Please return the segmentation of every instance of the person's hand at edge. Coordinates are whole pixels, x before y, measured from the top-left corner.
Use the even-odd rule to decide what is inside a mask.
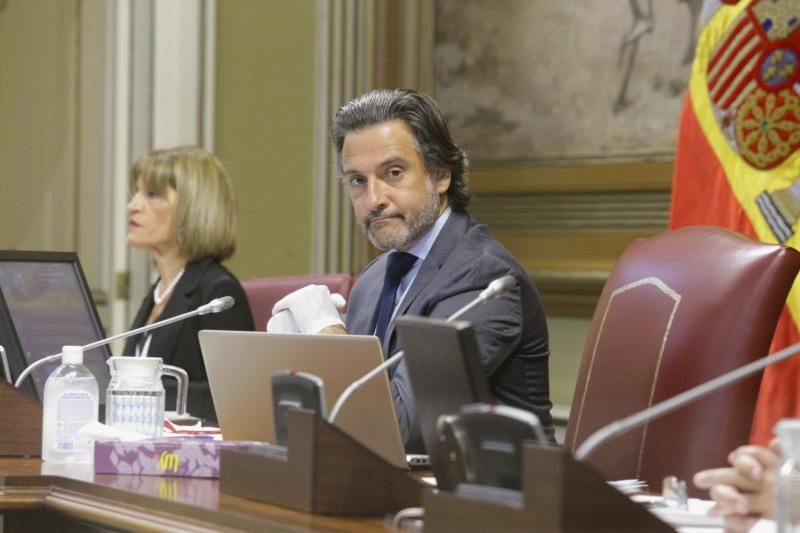
[[[771,518],[774,512],[775,471],[780,457],[775,450],[773,441],[771,448],[749,445],[739,447],[728,455],[729,467],[704,470],[694,475],[693,482],[699,488],[709,490],[709,495],[716,505],[711,509],[710,514],[725,517],[726,526],[735,531],[747,530],[759,516]]]
[[[337,308],[344,307],[345,303],[344,298],[337,294],[331,294],[327,286],[323,285],[309,285],[291,293],[277,302],[273,308],[273,318],[279,314],[288,311],[296,325],[299,333],[311,333],[346,332],[343,321]]]

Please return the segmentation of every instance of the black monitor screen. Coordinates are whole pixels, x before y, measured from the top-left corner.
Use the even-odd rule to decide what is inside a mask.
[[[25,367],[47,355],[59,353],[64,345],[83,345],[99,340],[105,336],[90,293],[76,254],[49,252],[15,252],[0,252],[0,342],[8,355],[12,378],[16,379]],[[96,377],[101,391],[108,386],[109,373],[106,361],[110,354],[107,345],[85,352],[84,363]],[[56,361],[37,368],[32,373],[33,387],[29,377],[22,388],[41,397],[45,381],[49,375],[60,363]]]
[[[455,478],[449,470],[446,450],[439,446],[440,441],[437,434],[437,421],[441,415],[458,413],[463,405],[474,403],[495,403],[489,388],[486,373],[481,364],[478,346],[473,328],[468,322],[460,321],[447,322],[441,319],[405,315],[397,318],[396,322],[400,346],[405,352],[405,360],[417,409],[417,417],[425,446],[439,487],[448,490],[454,490],[453,482]]]

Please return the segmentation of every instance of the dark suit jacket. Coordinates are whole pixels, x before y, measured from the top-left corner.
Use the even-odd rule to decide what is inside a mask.
[[[149,332],[152,336],[148,355],[163,358],[164,363],[180,367],[188,372],[190,380],[188,410],[190,414],[215,422],[216,416],[208,385],[208,380],[198,340],[198,331],[206,329],[254,331],[254,324],[247,298],[239,282],[231,272],[212,258],[206,258],[188,264],[164,310],[157,320],[169,318],[192,310],[216,298],[228,295],[234,297],[235,303],[232,308],[218,313],[192,317]],[[142,303],[131,327],[135,329],[145,324],[154,304],[153,295],[155,283]],[[140,340],[141,334],[127,339],[123,355],[134,355],[136,343]],[[174,404],[174,380],[165,380],[168,410]]]
[[[519,286],[501,297],[487,302],[468,312],[463,319],[471,322],[475,328],[483,366],[486,371],[491,391],[500,402],[531,411],[537,415],[546,431],[552,436],[552,420],[550,412],[548,368],[549,350],[545,315],[538,293],[526,272],[507,249],[491,236],[486,226],[477,223],[465,212],[452,211],[395,315],[407,314],[445,318],[471,301],[494,279],[511,274],[519,281]],[[387,254],[383,254],[365,267],[349,296],[346,326],[349,333],[370,335],[374,332],[379,294],[383,283]],[[405,363],[401,362],[390,370],[391,386],[400,427],[409,453],[416,453],[423,449],[413,396]],[[384,354],[393,354],[398,348],[393,322],[389,327],[383,346]]]

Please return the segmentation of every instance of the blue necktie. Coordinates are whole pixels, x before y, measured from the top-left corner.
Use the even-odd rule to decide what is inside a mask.
[[[417,259],[414,255],[403,252],[393,252],[388,256],[384,282],[379,300],[378,312],[375,333],[383,343],[388,326],[394,310],[396,295],[401,280],[409,271]]]

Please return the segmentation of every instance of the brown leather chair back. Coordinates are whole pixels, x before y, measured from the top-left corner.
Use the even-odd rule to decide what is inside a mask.
[[[285,296],[294,291],[311,284],[327,285],[332,293],[340,293],[346,300],[354,283],[355,279],[351,274],[331,274],[254,278],[241,282],[248,299],[253,317],[256,330],[265,330],[267,322],[272,315],[272,309],[275,303]]]
[[[602,293],[588,334],[564,443],[572,452],[599,427],[641,410],[767,354],[776,324],[800,265],[800,253],[793,249],[755,242],[733,232],[719,228],[696,225],[631,243],[613,270]],[[663,477],[674,474],[691,486],[691,476],[700,469],[725,465],[728,452],[747,442],[761,375],[757,375],[716,392],[598,447],[586,460],[608,479],[638,478],[646,481],[651,489],[659,491]]]

